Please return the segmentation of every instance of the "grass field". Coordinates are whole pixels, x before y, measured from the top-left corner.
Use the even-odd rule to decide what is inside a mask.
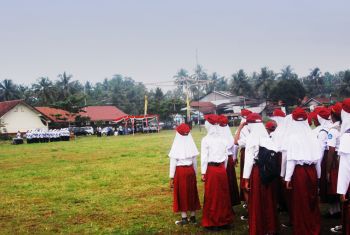
[[[169,159],[167,155],[175,133],[171,131],[163,131],[158,134],[143,134],[132,136],[102,137],[82,137],[70,142],[61,142],[13,146],[6,142],[0,142],[0,234],[21,234],[25,233],[46,234],[57,233],[94,234],[98,233],[135,234],[156,233],[160,234],[181,233],[193,233],[200,234],[206,232],[199,226],[187,226],[183,228],[175,226],[174,221],[180,217],[172,212],[172,192],[169,187],[168,168]],[[247,224],[238,218],[243,212],[240,205],[234,210],[237,214],[233,230],[224,232],[230,234],[247,234]],[[199,149],[201,137],[205,134],[204,129],[192,131],[194,138]],[[201,204],[203,203],[203,184],[198,181]],[[201,211],[197,218],[201,220]],[[281,234],[290,234],[287,230]]]

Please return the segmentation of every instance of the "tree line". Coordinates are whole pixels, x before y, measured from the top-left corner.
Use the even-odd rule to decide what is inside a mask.
[[[197,100],[205,95],[214,91],[229,91],[236,95],[242,95],[250,98],[263,99],[277,102],[281,100],[288,106],[299,104],[304,96],[314,97],[319,96],[332,96],[335,100],[350,96],[350,70],[341,71],[336,73],[323,72],[318,68],[313,68],[307,76],[301,77],[292,70],[291,66],[287,66],[277,73],[266,66],[259,71],[248,75],[242,68],[228,77],[221,76],[215,72],[210,74],[199,64],[192,73],[184,69],[179,69],[173,78],[175,86],[172,90],[165,92],[159,87],[148,90],[143,82],[137,82],[130,77],[117,75],[94,84],[90,82],[82,83],[66,72],[59,74],[55,81],[47,77],[40,77],[32,84],[28,86],[16,84],[10,79],[0,80],[0,101],[4,101],[16,99],[23,99],[33,106],[47,106],[60,108],[75,113],[87,105],[115,105],[126,113],[135,115],[143,113],[145,94],[148,98],[148,113],[159,114],[162,120],[169,118],[171,114],[179,113],[185,105],[186,97],[184,93],[188,92],[191,100]]]

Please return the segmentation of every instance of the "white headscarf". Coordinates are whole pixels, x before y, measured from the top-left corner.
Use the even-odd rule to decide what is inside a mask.
[[[205,127],[207,131],[207,136],[220,135],[220,130],[218,129],[218,125],[213,125],[207,121],[205,121]]]
[[[291,124],[292,120],[292,116],[293,115],[289,114],[284,119],[282,124],[276,128],[275,133],[274,139],[273,139],[276,144],[278,148],[278,151],[286,151],[287,149],[288,141],[288,135],[289,127]]]
[[[287,160],[304,161],[312,163],[316,162],[322,158],[323,153],[323,149],[320,143],[317,138],[312,132],[311,128],[308,124],[307,120],[303,121],[296,121],[292,119],[290,123],[287,128],[288,129],[286,133],[285,137],[288,137],[286,142]]]
[[[325,119],[318,115],[317,116],[318,122],[320,123],[321,129],[324,129],[328,131],[332,125],[332,121],[330,120]]]
[[[341,132],[340,143],[338,151],[339,153],[350,154],[350,134],[345,133],[346,131],[350,129],[350,113],[345,112],[347,111],[342,110],[341,113],[342,124],[341,125]]]
[[[269,136],[263,123],[248,123],[247,127],[249,131],[249,135],[247,136],[246,149],[254,148],[254,152],[258,151],[259,150],[259,146],[264,147],[270,150],[277,151],[277,147],[273,142]]]
[[[234,143],[234,138],[228,125],[224,126],[225,127],[220,126],[218,127],[220,131],[220,133],[225,140],[226,140],[228,144],[228,148],[231,149],[233,147]]]
[[[179,159],[184,159],[191,158],[195,156],[200,155],[199,154],[198,150],[190,133],[186,136],[184,136],[176,132],[176,134],[170,151],[168,155],[170,158]]]

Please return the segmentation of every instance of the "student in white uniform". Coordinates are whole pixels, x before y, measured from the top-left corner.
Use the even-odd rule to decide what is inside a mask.
[[[244,203],[243,206],[246,207],[248,200],[248,194],[243,188],[243,171],[244,167],[245,151],[246,137],[248,136],[249,132],[246,126],[246,119],[248,115],[252,113],[250,110],[246,109],[242,109],[241,112],[241,118],[242,116],[241,122],[239,126],[236,131],[234,138],[235,142],[235,145],[238,145],[240,149],[239,151],[240,155],[240,195],[241,201],[245,202]],[[241,216],[242,221],[243,220],[248,220],[247,216]]]
[[[176,213],[181,211],[181,220],[174,222],[178,225],[185,225],[189,223],[195,224],[196,222],[195,211],[201,209],[198,195],[196,175],[197,169],[197,157],[199,153],[190,133],[190,127],[186,124],[181,124],[176,129],[176,135],[169,153],[170,161],[170,171],[169,175],[170,179],[170,187],[173,188],[173,211]],[[190,220],[187,219],[187,212],[190,212]]]
[[[319,132],[317,136],[319,141],[322,146],[324,152],[321,163],[321,176],[319,186],[320,190],[319,192],[321,200],[321,202],[326,203],[328,203],[327,187],[326,168],[326,161],[328,154],[328,145],[327,147],[328,133],[330,128],[332,124],[330,118],[330,113],[331,115],[330,109],[329,109],[325,107],[322,107],[318,109],[317,114],[317,119],[320,124],[320,127]],[[328,217],[328,214],[324,216]]]
[[[350,233],[350,209],[349,200],[350,192],[349,188],[350,180],[350,98],[348,98],[343,101],[343,104],[341,113],[342,125],[341,123],[340,140],[338,152],[340,156],[339,170],[338,177],[337,189],[337,193],[340,194],[340,198],[343,204],[342,211],[343,219],[342,234],[349,235]]]
[[[289,189],[292,196],[292,203],[293,216],[292,220],[293,224],[293,235],[320,235],[320,214],[317,190],[318,192],[318,179],[320,176],[320,163],[322,156],[322,149],[320,144],[316,137],[312,132],[307,122],[307,115],[304,109],[297,107],[292,113],[292,117],[293,119],[287,133],[288,138],[287,143],[287,162],[285,179],[287,189]]]
[[[237,147],[234,143],[234,139],[231,132],[230,128],[228,124],[228,119],[225,115],[220,115],[219,118],[219,128],[223,137],[222,138],[226,139],[228,146],[227,150],[228,158],[227,166],[226,170],[228,178],[229,184],[230,195],[231,203],[232,206],[240,205],[241,204],[238,186],[237,181],[236,172],[235,168],[237,163]]]
[[[228,180],[226,169],[228,157],[227,147],[228,148],[227,142],[220,134],[218,124],[218,119],[217,115],[212,114],[204,116],[206,120],[205,125],[208,134],[202,139],[201,148],[201,165],[202,181],[204,181],[204,198],[202,222],[202,226],[211,229],[219,229],[230,225],[233,221],[233,216],[234,216],[230,198]]]
[[[337,182],[339,166],[339,157],[338,152],[340,140],[340,132],[341,116],[342,104],[338,102],[330,108],[331,112],[331,119],[333,124],[329,130],[327,143],[328,149],[328,153],[326,161],[327,190],[329,207],[329,218],[340,218],[341,214],[341,210],[339,197],[337,193]],[[339,230],[339,226],[335,226],[334,228],[331,228],[331,232]]]
[[[258,113],[253,113],[247,116],[247,127],[249,130],[249,135],[247,136],[245,158],[245,162],[243,174],[243,186],[245,190],[249,191],[248,209],[249,235],[264,234],[274,234],[278,233],[279,227],[277,213],[277,206],[275,194],[275,180],[264,184],[260,175],[261,174],[260,169],[256,163],[261,146],[262,147],[276,152],[278,149],[268,134],[262,122],[262,118]],[[277,158],[275,158],[275,163],[277,166]]]

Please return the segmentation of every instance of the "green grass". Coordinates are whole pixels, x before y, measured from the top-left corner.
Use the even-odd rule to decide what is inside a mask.
[[[135,234],[156,233],[161,234],[178,233],[191,233],[201,234],[206,232],[199,226],[187,226],[183,228],[175,226],[174,221],[180,217],[172,212],[172,192],[169,186],[169,160],[167,156],[174,136],[174,131],[163,131],[158,134],[142,134],[133,136],[101,137],[77,137],[76,141],[48,143],[12,146],[7,142],[0,142],[0,234],[22,234],[26,233],[47,234],[57,233],[96,234]],[[242,209],[239,205],[235,209],[236,217],[233,230],[225,232],[231,234],[247,234],[247,224],[240,221],[238,217],[242,214]],[[198,148],[200,148],[200,139],[205,133],[204,129],[192,131]],[[203,205],[203,183],[198,180],[198,185],[201,203]],[[197,218],[201,220],[201,211]]]

